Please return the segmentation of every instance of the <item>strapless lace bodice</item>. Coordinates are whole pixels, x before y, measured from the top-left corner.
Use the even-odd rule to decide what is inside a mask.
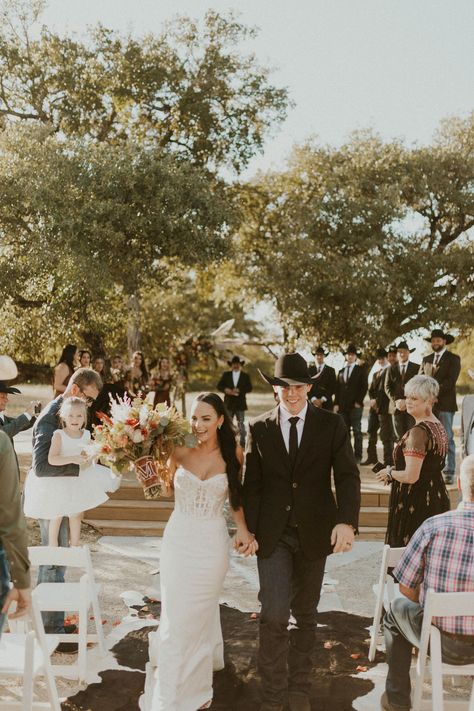
[[[224,504],[228,495],[228,481],[225,473],[215,475],[206,480],[202,480],[187,469],[180,467],[176,470],[174,482],[175,496],[175,511],[190,517],[202,519],[213,519],[222,517]]]

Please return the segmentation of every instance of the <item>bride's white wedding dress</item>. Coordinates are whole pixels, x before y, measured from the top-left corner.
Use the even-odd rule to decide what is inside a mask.
[[[219,613],[219,599],[229,562],[229,539],[223,509],[228,493],[227,474],[221,473],[204,480],[180,466],[175,473],[175,508],[165,529],[160,560],[160,574],[162,607],[159,628],[150,641],[150,658],[153,665],[157,665],[156,678],[150,711],[194,711],[212,699],[212,682],[213,670],[223,669],[223,643]]]

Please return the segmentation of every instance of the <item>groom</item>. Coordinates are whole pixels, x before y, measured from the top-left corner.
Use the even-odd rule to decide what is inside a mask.
[[[258,558],[261,611],[258,662],[262,683],[262,705],[259,711],[281,711],[288,702],[291,711],[310,711],[309,691],[310,687],[311,656],[315,642],[316,616],[327,554],[351,550],[357,526],[360,503],[360,478],[344,421],[340,416],[314,406],[306,400],[312,381],[304,358],[296,352],[279,357],[275,365],[274,378],[261,374],[278,395],[279,405],[273,410],[255,419],[251,424],[246,450],[246,461],[243,491],[245,516],[249,530],[255,534],[259,545]],[[331,488],[331,469],[334,473],[335,498]]]

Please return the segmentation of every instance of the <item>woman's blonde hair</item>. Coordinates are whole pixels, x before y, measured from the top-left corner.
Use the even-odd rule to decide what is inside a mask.
[[[61,420],[61,425],[64,426],[65,416],[70,412],[73,407],[79,408],[83,410],[84,419],[84,423],[83,428],[85,428],[87,424],[87,414],[88,412],[86,402],[80,398],[76,397],[65,398],[59,410],[59,416]]]
[[[439,384],[433,377],[420,374],[410,379],[406,384],[404,388],[405,396],[414,396],[419,397],[422,401],[434,400],[438,397],[439,391]]]

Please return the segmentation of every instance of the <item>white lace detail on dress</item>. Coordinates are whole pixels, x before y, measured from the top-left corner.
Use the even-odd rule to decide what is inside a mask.
[[[180,466],[176,472],[174,481],[175,493],[175,511],[190,517],[205,519],[214,519],[222,516],[224,504],[228,495],[228,483],[226,474],[217,474],[206,480],[201,480],[191,472]]]

